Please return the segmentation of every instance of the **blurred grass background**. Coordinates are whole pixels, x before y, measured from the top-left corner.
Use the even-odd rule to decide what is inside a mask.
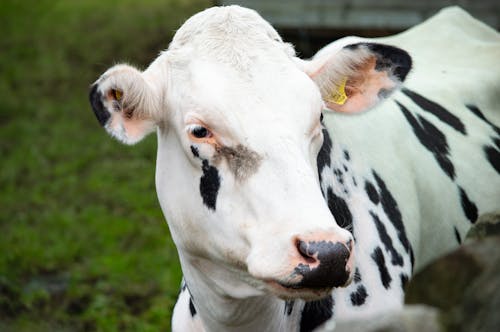
[[[156,137],[152,135],[135,147],[124,146],[110,138],[98,124],[87,102],[88,87],[101,73],[116,62],[129,62],[143,69],[166,47],[176,29],[192,14],[213,4],[207,0],[184,0],[58,1],[54,0],[24,1],[3,0],[0,5],[0,151],[1,162],[0,185],[0,331],[170,331],[170,315],[177,295],[181,274],[176,252],[157,201],[154,184]]]

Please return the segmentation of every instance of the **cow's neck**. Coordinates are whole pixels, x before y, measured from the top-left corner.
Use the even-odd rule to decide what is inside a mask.
[[[241,275],[214,262],[204,259],[186,259],[181,256],[181,263],[184,277],[197,312],[200,316],[206,331],[277,331],[283,329],[284,307],[285,302],[256,289],[241,281]]]

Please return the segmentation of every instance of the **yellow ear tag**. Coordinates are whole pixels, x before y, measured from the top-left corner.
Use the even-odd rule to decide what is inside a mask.
[[[341,82],[337,89],[332,93],[328,99],[328,101],[332,102],[339,105],[343,105],[346,101],[348,98],[345,92],[345,88],[347,80],[347,77],[344,77]]]
[[[120,90],[115,89],[114,91],[113,89],[113,92],[115,100],[120,101],[123,95],[123,92]]]

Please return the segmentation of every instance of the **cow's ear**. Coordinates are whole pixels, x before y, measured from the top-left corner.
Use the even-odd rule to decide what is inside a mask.
[[[156,129],[160,103],[160,96],[154,92],[151,86],[144,78],[141,72],[134,68],[128,65],[121,64],[113,67],[107,71],[92,85],[89,97],[92,108],[98,120],[108,133],[122,142],[126,144],[135,144]]]
[[[331,52],[324,53],[310,61],[304,68],[309,76],[315,81],[328,108],[335,111],[352,113],[364,111],[373,107],[386,98],[401,86],[412,66],[412,59],[406,51],[392,46],[374,43],[361,42],[346,45]]]

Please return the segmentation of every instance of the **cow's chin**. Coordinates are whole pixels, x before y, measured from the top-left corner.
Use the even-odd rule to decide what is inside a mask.
[[[321,299],[325,297],[331,293],[333,287],[321,288],[301,288],[291,287],[283,284],[277,281],[269,280],[265,281],[266,287],[272,294],[284,300],[289,300],[300,299],[308,301]]]

